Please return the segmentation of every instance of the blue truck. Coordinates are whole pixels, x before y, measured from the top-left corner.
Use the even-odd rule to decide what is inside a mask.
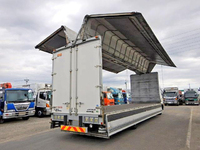
[[[5,119],[17,118],[21,118],[24,120],[28,120],[31,115],[32,117],[35,113],[35,101],[33,97],[33,93],[31,89],[17,88],[10,88],[6,89],[1,89],[0,98],[0,123],[3,123]]]
[[[124,99],[122,93],[119,89],[111,87],[106,90],[111,92],[113,96],[115,101],[115,105],[119,105],[124,104]]]

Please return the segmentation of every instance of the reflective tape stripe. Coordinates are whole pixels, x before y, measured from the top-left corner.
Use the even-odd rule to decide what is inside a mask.
[[[79,132],[81,132],[86,133],[86,129],[81,127],[74,127],[61,125],[60,129],[66,131]]]
[[[79,129],[81,132],[85,132],[85,128],[83,131],[83,129],[79,127]]]

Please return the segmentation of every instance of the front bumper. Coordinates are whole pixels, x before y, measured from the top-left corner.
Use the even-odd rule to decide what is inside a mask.
[[[51,113],[51,109],[45,109],[44,114],[46,115],[50,115]]]
[[[185,104],[192,104],[199,105],[199,102],[197,101],[185,101]]]
[[[164,104],[178,104],[178,101],[164,101]]]
[[[25,117],[34,116],[35,114],[35,110],[29,110],[29,111],[15,112],[4,112],[3,115],[3,119],[5,119],[18,118]]]

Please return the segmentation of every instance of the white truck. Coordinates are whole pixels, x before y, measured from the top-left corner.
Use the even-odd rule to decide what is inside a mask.
[[[159,86],[157,73],[151,73],[156,63],[171,66],[175,66],[160,44],[143,17],[141,13],[136,13],[133,12],[129,13],[106,14],[98,15],[86,15],[82,26],[77,36],[69,29],[63,26],[49,36],[35,47],[41,50],[52,54],[53,66],[52,73],[53,83],[52,92],[53,90],[51,125],[51,129],[60,126],[61,131],[63,131],[92,136],[107,138],[129,127],[133,126],[158,114],[162,114],[163,106],[161,103]],[[131,75],[131,90],[133,103],[120,105],[106,106],[102,105],[103,98],[102,69],[116,73],[123,71],[127,68],[138,73],[135,75]]]
[[[164,104],[167,105],[174,104],[178,106],[180,103],[181,96],[180,98],[178,87],[167,87],[165,88],[164,88],[163,92],[163,96]]]
[[[43,83],[34,83],[30,84],[22,85],[19,87],[28,88],[32,89],[34,93],[35,103],[35,115],[38,115],[36,116],[41,117],[45,115],[50,115],[51,113],[51,108],[50,110],[51,103],[50,105],[51,101],[52,91],[52,86],[51,84]]]

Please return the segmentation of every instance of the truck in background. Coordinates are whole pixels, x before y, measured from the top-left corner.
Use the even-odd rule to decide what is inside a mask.
[[[121,131],[162,113],[163,106],[161,103],[158,79],[158,73],[151,73],[156,63],[161,63],[170,66],[175,66],[160,44],[152,31],[146,22],[141,13],[133,12],[129,13],[104,14],[96,15],[86,15],[81,29],[75,39],[71,38],[71,30],[62,26],[35,47],[45,52],[52,53],[52,74],[53,96],[52,105],[51,128],[60,127],[61,131],[84,135],[107,138]],[[133,103],[125,105],[103,106],[101,103],[103,99],[102,88],[103,90],[102,69],[115,73],[119,73],[127,68],[136,72],[136,75],[131,75],[131,91]],[[126,26],[126,31],[124,28],[124,23]]]
[[[124,99],[122,93],[119,89],[111,87],[110,87],[106,90],[110,92],[111,92],[113,96],[115,101],[115,105],[119,105],[124,104]]]
[[[197,93],[198,92],[193,89],[187,89],[187,91],[186,89],[184,93],[185,105],[192,104],[199,105],[199,94]]]
[[[35,113],[35,104],[33,96],[33,93],[31,89],[17,88],[5,88],[3,87],[1,92],[0,101],[0,123],[3,123],[5,119],[17,118],[21,118],[24,120],[28,120],[31,115],[32,117]]]
[[[127,104],[131,103],[132,99],[131,101],[131,97],[130,93],[124,90],[122,90],[122,94],[124,99],[124,103]]]
[[[50,109],[51,104],[52,90],[52,86],[51,84],[43,83],[31,83],[33,84],[20,85],[20,87],[27,88],[29,88],[33,90],[35,101],[35,111],[36,109],[35,114],[36,116],[41,117],[46,115],[50,115],[51,113],[51,107]]]
[[[103,93],[104,97],[104,104],[102,105],[106,106],[110,106],[115,105],[115,101],[113,96],[111,92],[104,91]]]
[[[166,87],[168,88],[164,88],[163,92],[163,96],[164,104],[167,105],[174,104],[178,106],[180,104],[181,104],[179,92],[178,87]]]

